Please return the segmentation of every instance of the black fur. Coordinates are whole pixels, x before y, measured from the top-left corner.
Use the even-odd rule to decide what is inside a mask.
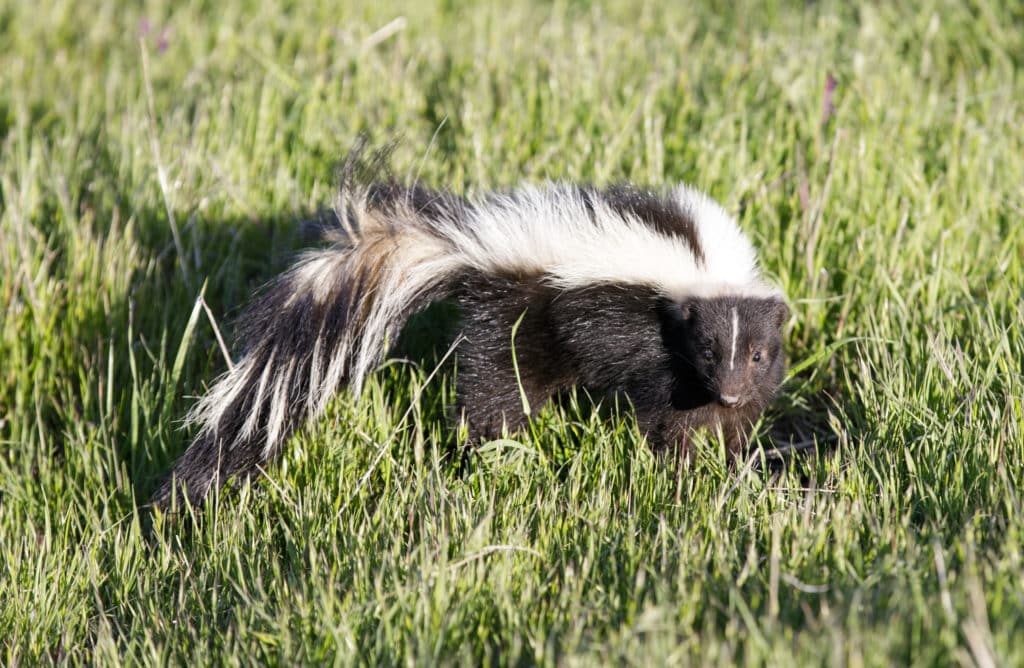
[[[620,397],[633,405],[641,429],[655,448],[687,451],[693,430],[703,427],[721,431],[731,453],[743,451],[752,424],[778,392],[783,370],[782,325],[789,311],[780,299],[743,297],[690,298],[674,304],[655,289],[628,284],[597,284],[581,289],[557,290],[540,277],[498,267],[489,273],[463,267],[417,285],[414,297],[389,312],[384,337],[396,337],[409,316],[441,298],[453,297],[462,308],[464,341],[458,351],[457,414],[468,423],[471,442],[480,442],[526,425],[521,391],[534,410],[565,389],[582,387],[595,397]],[[347,370],[357,357],[350,339],[377,340],[363,335],[368,317],[382,297],[378,284],[393,254],[411,225],[421,236],[409,237],[444,256],[451,243],[439,221],[448,221],[472,236],[473,204],[450,193],[388,182],[367,187],[353,196],[365,209],[340,207],[326,234],[336,245],[323,253],[340,261],[326,264],[314,283],[300,269],[284,274],[256,299],[238,323],[243,360],[219,387],[244,388],[202,414],[202,429],[153,498],[155,504],[166,509],[176,494],[197,503],[211,489],[232,475],[249,476],[278,455],[285,438],[316,412],[314,400],[354,381]],[[664,236],[683,238],[698,263],[705,261],[694,219],[676,201],[625,185],[604,190],[570,186],[554,192],[578,198],[593,215],[599,201],[624,218],[638,219]],[[345,374],[328,382],[312,351],[318,347],[345,360]],[[274,397],[257,392],[265,371],[271,380],[281,380],[284,390]],[[360,225],[368,220],[377,240],[360,247]],[[515,193],[490,200],[491,206],[511,206]],[[737,323],[736,356],[731,365],[734,309]],[[279,429],[277,438],[267,440],[271,420]],[[251,418],[257,427],[247,436],[242,428]],[[342,175],[346,189],[354,167]],[[513,365],[513,346],[518,364],[518,378]]]
[[[458,299],[465,312],[465,341],[459,351],[458,406],[474,441],[498,438],[503,427],[514,432],[526,423],[520,391],[526,394],[530,408],[538,408],[560,391],[579,385],[596,397],[620,395],[633,405],[641,429],[656,448],[675,447],[685,454],[692,431],[700,426],[722,431],[730,453],[743,450],[751,426],[778,392],[784,368],[781,328],[789,310],[780,300],[728,297],[705,299],[693,298],[678,304],[668,302],[653,290],[631,286],[607,285],[561,293],[538,285],[525,286],[506,280],[469,283]],[[733,307],[738,312],[737,357],[734,370],[729,367]],[[740,397],[737,405],[725,406],[721,395]],[[512,362],[513,344],[519,369],[518,380]],[[713,360],[704,360],[703,350],[712,350]],[[512,326],[522,317],[513,342]],[[762,353],[759,363],[752,360],[755,351]]]

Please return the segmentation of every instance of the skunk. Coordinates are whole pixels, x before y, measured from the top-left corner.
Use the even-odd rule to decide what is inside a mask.
[[[709,197],[684,184],[662,195],[625,185],[602,189],[566,184],[530,186],[468,199],[416,185],[358,183],[353,168],[345,168],[332,222],[325,232],[329,247],[308,252],[257,296],[239,320],[242,357],[197,403],[185,422],[199,426],[197,436],[152,498],[155,505],[167,510],[175,496],[196,503],[229,476],[249,476],[278,455],[286,438],[308,419],[322,413],[332,396],[347,385],[356,395],[409,317],[437,300],[452,299],[461,307],[463,339],[457,349],[456,416],[465,423],[471,442],[478,443],[525,426],[524,406],[538,407],[560,392],[579,386],[595,396],[625,397],[651,447],[685,452],[695,428],[719,431],[731,453],[742,452],[753,423],[778,392],[783,373],[782,327],[790,313],[780,292],[761,278],[752,245],[725,211]]]

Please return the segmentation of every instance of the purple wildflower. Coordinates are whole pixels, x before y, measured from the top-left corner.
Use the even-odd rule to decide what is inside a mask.
[[[828,122],[836,110],[833,98],[837,85],[837,81],[830,72],[827,76],[826,84],[823,98],[822,107],[821,125],[825,126]]]

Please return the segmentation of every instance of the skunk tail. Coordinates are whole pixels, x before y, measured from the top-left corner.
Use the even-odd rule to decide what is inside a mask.
[[[466,204],[454,195],[395,185],[357,186],[345,178],[335,207],[336,223],[325,234],[331,246],[307,253],[254,300],[238,322],[242,356],[193,408],[186,421],[199,427],[194,440],[154,495],[154,506],[169,509],[175,496],[197,503],[231,475],[250,475],[279,455],[284,440],[307,420],[321,413],[333,395],[347,385],[358,393],[365,378],[381,360],[387,340],[395,338],[411,314],[452,293],[464,264],[445,229],[459,227],[466,215]]]

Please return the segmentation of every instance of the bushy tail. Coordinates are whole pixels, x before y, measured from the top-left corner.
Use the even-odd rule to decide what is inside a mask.
[[[457,227],[466,213],[466,203],[453,195],[394,185],[357,186],[348,178],[344,179],[336,208],[336,224],[326,232],[332,246],[307,253],[254,300],[239,321],[242,357],[195,406],[186,421],[199,427],[197,436],[153,497],[154,504],[167,510],[174,496],[196,503],[229,476],[251,474],[278,455],[285,439],[306,420],[322,412],[331,397],[346,385],[358,392],[367,374],[380,362],[387,339],[393,340],[411,314],[450,293],[465,264],[443,230]]]

